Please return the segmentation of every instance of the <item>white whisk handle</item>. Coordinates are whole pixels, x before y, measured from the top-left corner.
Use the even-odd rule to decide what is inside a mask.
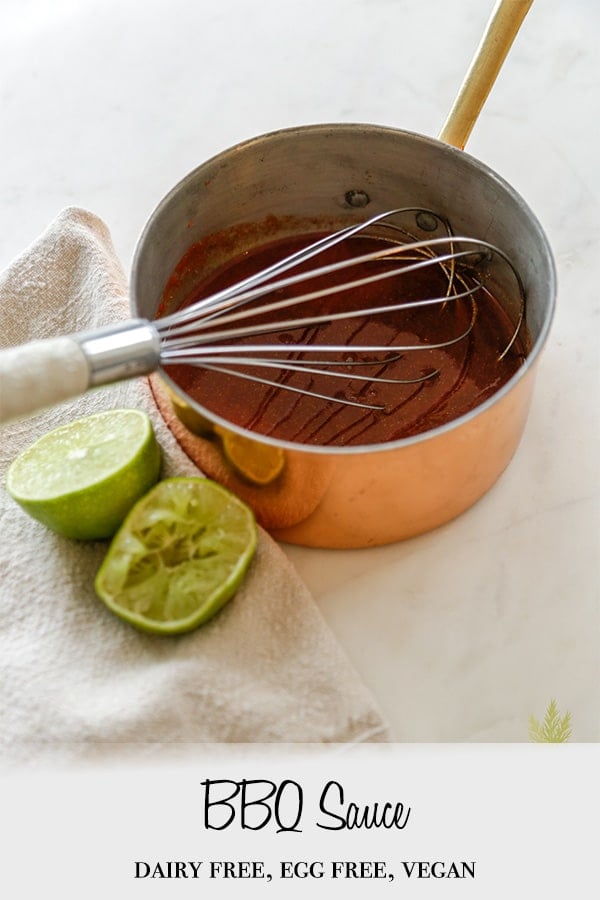
[[[91,332],[33,342],[0,352],[0,423],[24,416],[82,394],[89,388],[149,373],[157,368],[160,358],[160,340],[155,328],[145,320],[132,321]]]
[[[158,367],[160,360],[160,339],[157,331],[150,321],[142,319],[133,319],[127,322],[86,333],[81,333],[74,336],[83,351],[89,366],[89,387],[111,383],[150,373]]]
[[[18,347],[5,350],[0,354],[0,421],[6,421],[55,404],[84,392],[89,385],[89,368],[81,347],[72,337],[60,337],[44,341],[37,341]]]

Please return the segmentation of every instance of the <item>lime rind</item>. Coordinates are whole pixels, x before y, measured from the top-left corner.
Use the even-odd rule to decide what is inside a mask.
[[[206,478],[171,478],[160,483],[133,508],[115,537],[96,578],[97,594],[115,614],[142,630],[163,634],[177,634],[192,630],[211,618],[237,591],[256,549],[257,531],[252,510],[227,490]]]

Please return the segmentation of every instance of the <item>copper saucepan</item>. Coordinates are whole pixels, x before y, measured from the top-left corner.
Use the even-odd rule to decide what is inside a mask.
[[[373,446],[325,447],[287,443],[242,430],[187,396],[164,371],[157,391],[161,404],[169,394],[180,421],[174,428],[183,445],[200,461],[207,474],[227,484],[253,506],[259,520],[278,540],[320,547],[366,547],[415,536],[452,519],[473,504],[495,483],[515,452],[527,418],[538,358],[548,334],[555,302],[555,270],[548,240],[530,208],[511,186],[482,162],[443,142],[409,132],[369,125],[333,124],[283,130],[252,139],[222,153],[192,171],[161,201],[144,228],[135,254],[131,282],[131,300],[134,316],[155,319],[169,277],[190,246],[212,234],[237,227],[251,245],[261,241],[261,222],[285,221],[287,231],[305,231],[307,221],[345,224],[391,208],[412,206],[432,209],[451,220],[455,232],[485,238],[505,252],[519,271],[527,294],[527,324],[532,346],[525,364],[495,395],[471,412],[439,428],[411,438]],[[230,464],[221,444],[225,431],[247,438],[258,453],[277,453],[283,460],[275,478],[265,484],[252,483]],[[255,223],[253,228],[239,229],[244,223]]]

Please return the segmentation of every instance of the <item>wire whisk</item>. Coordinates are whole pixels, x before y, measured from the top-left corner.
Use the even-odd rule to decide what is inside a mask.
[[[319,393],[254,374],[249,369],[257,368],[291,372],[301,372],[348,380],[348,372],[333,371],[339,366],[357,368],[395,362],[408,352],[446,348],[465,340],[473,330],[477,317],[477,293],[486,291],[484,282],[474,276],[482,262],[491,260],[494,255],[504,260],[513,272],[520,296],[519,316],[509,341],[498,356],[498,362],[504,358],[516,340],[523,323],[525,311],[525,294],[519,274],[505,253],[487,241],[455,236],[448,221],[432,211],[419,208],[403,208],[385,212],[326,236],[235,284],[153,322],[161,338],[161,361],[162,365],[187,364],[338,403],[372,409],[383,409],[380,405],[348,399],[344,396]],[[364,359],[350,359],[346,355],[350,347],[346,344],[287,343],[281,347],[268,343],[247,343],[246,339],[365,316],[372,317],[437,306],[459,301],[469,301],[471,310],[467,328],[443,341],[435,343],[351,345]],[[325,298],[354,291],[368,285],[431,268],[438,268],[445,274],[446,288],[442,295],[323,313],[302,315],[287,319],[279,319],[280,312]],[[339,244],[359,235],[372,235],[380,239],[376,250],[285,277],[279,277]],[[445,227],[445,236],[421,240],[391,219],[410,212],[428,228]],[[411,385],[434,378],[440,370],[434,369],[415,378],[393,378],[382,375],[362,375],[352,372],[352,380],[365,382]],[[398,262],[397,266],[356,278],[352,277],[351,269],[381,262]],[[307,283],[313,286],[307,292],[256,305],[261,299]],[[333,275],[342,279],[323,287],[315,287],[316,283]],[[248,323],[257,318],[257,311],[272,320]],[[291,353],[302,354],[302,358],[290,358]],[[348,281],[341,276],[348,270]]]
[[[135,319],[96,331],[39,341],[0,353],[0,422],[20,416],[84,392],[91,387],[150,373],[162,366],[188,365],[341,404],[376,410],[382,405],[348,397],[342,392],[316,391],[269,377],[267,372],[301,373],[374,383],[408,385],[429,381],[440,373],[436,368],[410,378],[390,377],[384,369],[409,353],[446,348],[466,340],[477,324],[478,304],[492,298],[481,269],[495,258],[504,262],[512,272],[518,292],[519,310],[510,339],[497,357],[501,362],[515,342],[525,320],[525,292],[518,272],[505,252],[482,239],[455,235],[448,220],[431,210],[410,207],[387,211],[322,237],[300,250],[220,291],[156,320]],[[413,343],[325,343],[294,339],[275,345],[265,340],[266,335],[282,335],[339,321],[395,315],[438,306],[442,311],[450,305],[468,304],[469,316],[465,327],[437,342],[429,342],[426,335]],[[443,276],[443,291],[416,299],[397,299],[366,306],[350,302],[363,287],[433,269]],[[374,250],[305,270],[304,265],[343,243],[352,249],[352,239],[375,237]],[[444,228],[443,236],[420,239],[396,220],[409,213],[424,232]],[[378,367],[377,374],[361,374],[361,367]],[[335,303],[317,311],[314,305],[331,299]]]

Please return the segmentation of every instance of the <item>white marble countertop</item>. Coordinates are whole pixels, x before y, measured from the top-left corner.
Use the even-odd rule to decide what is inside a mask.
[[[431,534],[401,544],[362,551],[324,551],[286,547],[333,630],[380,703],[399,741],[526,741],[530,712],[541,718],[551,697],[572,714],[573,740],[596,741],[600,738],[598,303],[600,240],[598,147],[600,135],[598,110],[600,6],[590,0],[538,0],[529,14],[467,148],[512,183],[539,216],[554,248],[559,276],[558,312],[541,365],[530,419],[516,458],[493,490],[463,517]],[[176,181],[200,162],[240,140],[281,127],[332,121],[372,122],[435,135],[442,124],[490,12],[492,0],[427,0],[302,0],[293,4],[272,0],[143,0],[0,0],[0,266],[6,265],[67,205],[85,206],[106,220],[126,270],[139,232],[154,205]]]

